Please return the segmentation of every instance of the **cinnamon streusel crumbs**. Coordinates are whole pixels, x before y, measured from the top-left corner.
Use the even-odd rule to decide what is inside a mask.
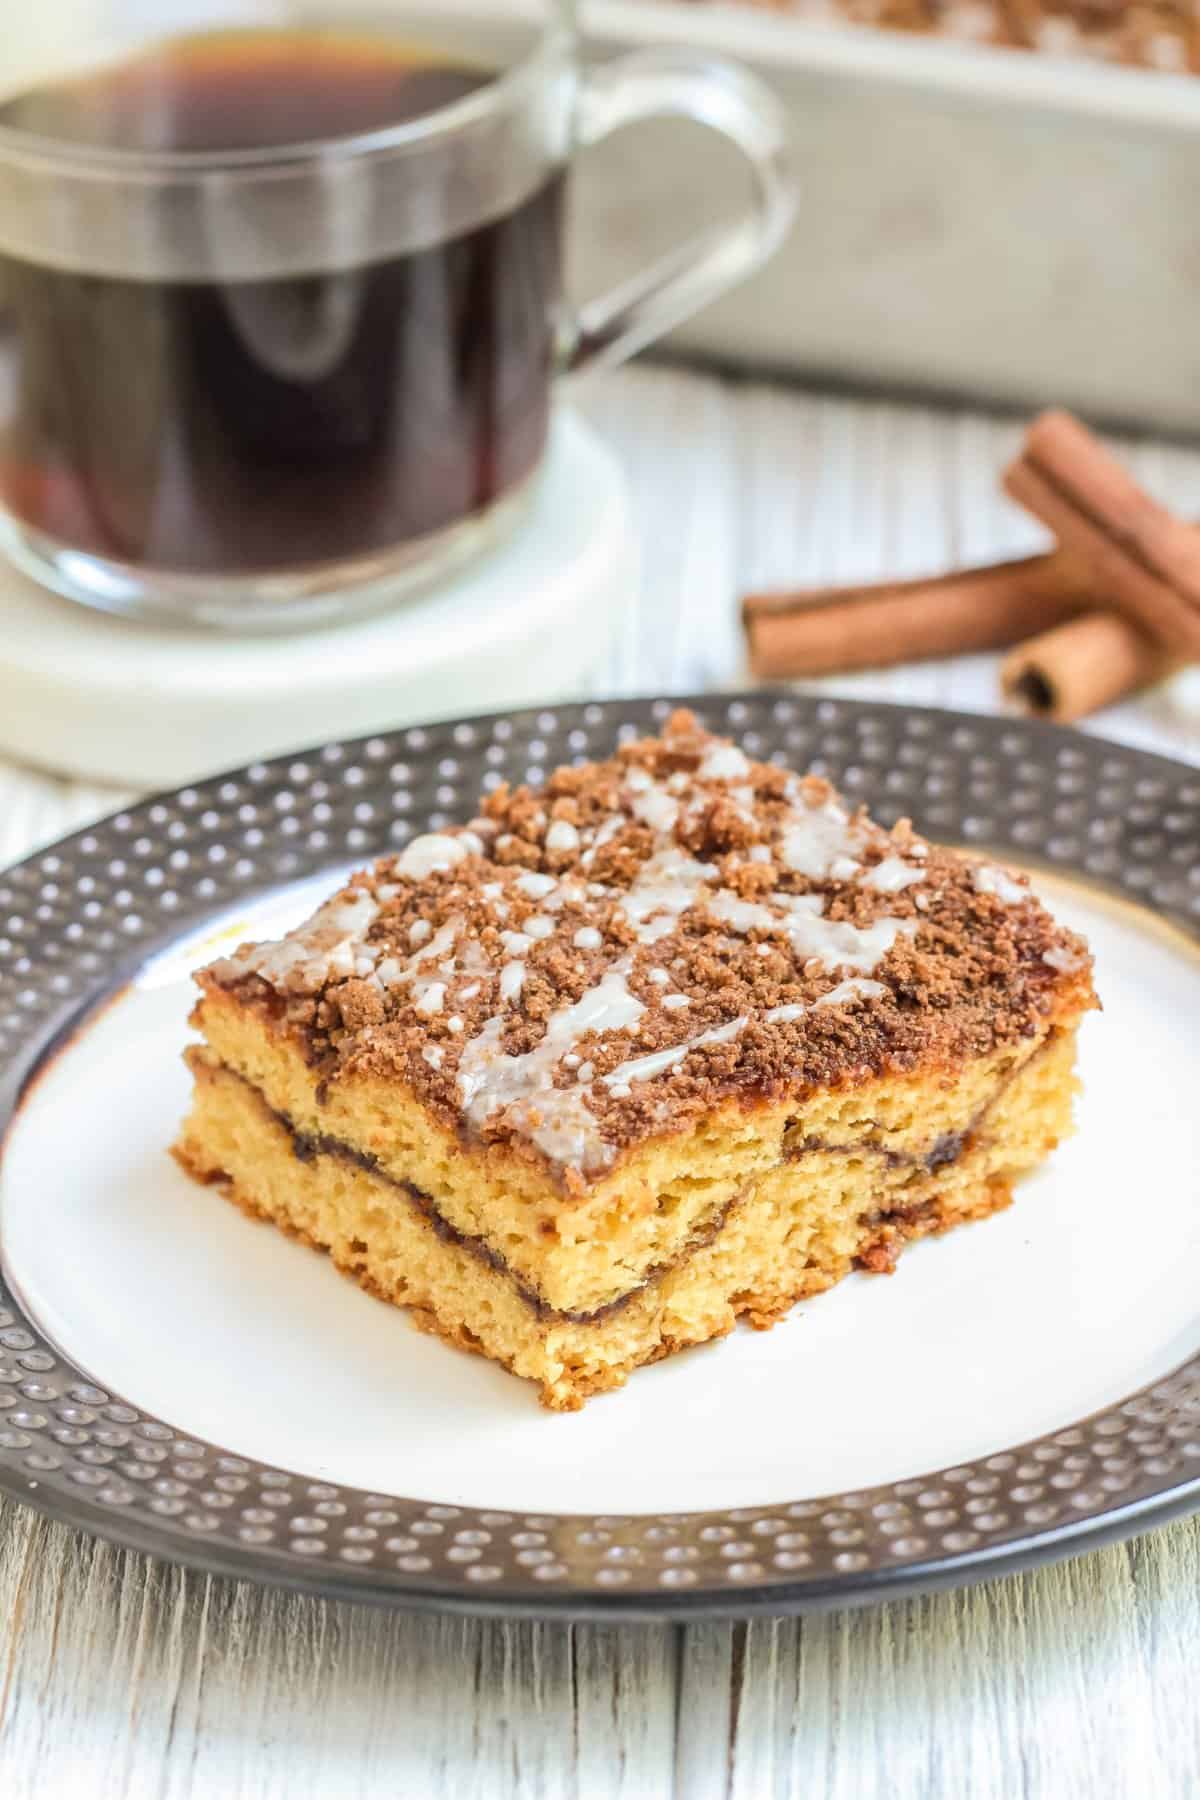
[[[1083,942],[1053,922],[1021,878],[927,843],[904,821],[889,833],[846,807],[826,782],[753,761],[678,712],[660,736],[623,746],[609,762],[555,771],[541,790],[499,788],[469,826],[419,838],[353,880],[306,924],[275,945],[246,946],[205,973],[204,985],[238,994],[299,1044],[324,1087],[365,1077],[399,1082],[466,1137],[520,1145],[575,1183],[598,1179],[628,1147],[691,1122],[730,1097],[749,1103],[937,1064],[946,1071],[1042,1032],[1067,983],[1090,997],[1090,962]]]

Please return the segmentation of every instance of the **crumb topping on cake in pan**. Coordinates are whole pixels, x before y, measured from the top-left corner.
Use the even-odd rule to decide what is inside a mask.
[[[1020,876],[927,843],[903,820],[890,833],[846,807],[826,781],[755,761],[678,711],[659,737],[624,745],[610,762],[557,769],[540,790],[498,788],[469,827],[421,836],[354,879],[302,926],[278,942],[245,946],[201,975],[202,986],[234,990],[298,1037],[327,1082],[368,1075],[401,1081],[461,1131],[524,1146],[553,1164],[568,1187],[604,1174],[624,1147],[683,1124],[731,1095],[755,1102],[940,1061],[948,1068],[1042,1029],[1064,989],[1090,997],[1090,959],[1082,940],[1055,924]]]

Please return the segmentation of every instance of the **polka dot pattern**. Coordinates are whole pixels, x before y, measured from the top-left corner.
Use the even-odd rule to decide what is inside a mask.
[[[0,1279],[0,1488],[96,1532],[212,1567],[400,1601],[443,1596],[472,1605],[670,1610],[734,1609],[754,1601],[786,1608],[834,1592],[847,1596],[945,1578],[949,1566],[1024,1557],[1086,1524],[1171,1509],[1200,1474],[1200,1359],[1094,1418],[980,1461],[872,1490],[714,1513],[653,1517],[528,1515],[439,1504],[315,1482],[196,1441],[92,1381],[57,1352]],[[418,728],[258,764],[128,810],[0,874],[0,1126],[31,1069],[80,1010],[110,992],[134,966],[241,895],[400,846],[416,833],[470,817],[478,791],[503,781],[539,783],[558,761],[581,762],[662,721],[676,701],[596,703]],[[1200,775],[1158,758],[1039,726],[823,699],[743,694],[691,702],[710,727],[734,733],[752,754],[826,774],[888,824],[907,814],[931,835],[1012,852],[1094,878],[1195,932],[1200,921]]]

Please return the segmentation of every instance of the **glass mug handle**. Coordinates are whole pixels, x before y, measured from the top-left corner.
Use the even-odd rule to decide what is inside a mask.
[[[576,144],[584,149],[629,124],[653,118],[676,117],[704,125],[730,140],[749,162],[755,185],[752,202],[741,216],[700,233],[608,293],[581,304],[570,321],[564,365],[568,371],[624,360],[762,265],[784,238],[795,211],[789,164],[789,137],[785,112],[771,91],[757,78],[735,65],[687,50],[653,49],[620,57],[589,72],[582,78]]]

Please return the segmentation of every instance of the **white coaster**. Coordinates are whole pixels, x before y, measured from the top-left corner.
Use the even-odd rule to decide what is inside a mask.
[[[530,511],[510,537],[440,585],[366,619],[284,635],[245,636],[146,624],[97,614],[45,591],[13,569],[0,564],[0,752],[65,773],[140,787],[174,785],[228,766],[328,739],[382,730],[414,721],[577,697],[602,663],[637,578],[637,552],[623,476],[612,455],[576,416],[560,415]]]

